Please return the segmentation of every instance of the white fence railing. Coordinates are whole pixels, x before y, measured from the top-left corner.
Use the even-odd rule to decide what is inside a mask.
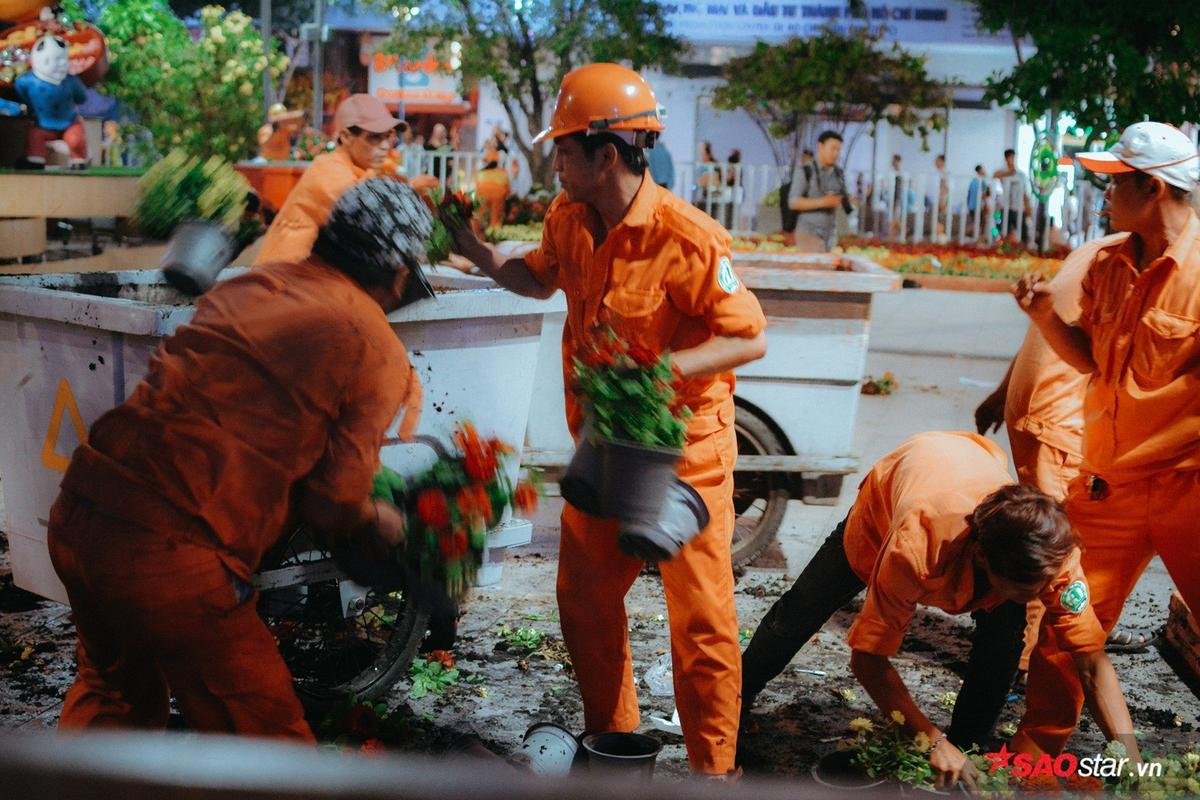
[[[839,233],[900,242],[922,241],[991,244],[1005,239],[1022,242],[1031,248],[1065,243],[1073,245],[1104,234],[1102,220],[1097,216],[1102,200],[1102,190],[1064,173],[1041,204],[1030,193],[1026,178],[1000,179],[970,175],[883,171],[871,178],[870,172],[846,172],[846,185],[854,209],[848,214],[839,211]],[[790,170],[769,165],[683,163],[677,165],[673,190],[736,233],[774,233],[780,230],[779,187],[790,178]]]
[[[922,172],[886,172],[846,172],[846,185],[854,209],[848,214],[838,210],[838,234],[900,242],[928,242],[989,245],[1004,240],[1018,241],[1033,249],[1061,244],[1074,245],[1105,233],[1099,215],[1103,191],[1064,172],[1044,203],[1039,203],[1030,193],[1027,180]],[[673,191],[707,213],[735,234],[768,234],[780,231],[779,188],[792,177],[789,169],[768,164],[702,163],[676,163]],[[466,151],[427,151],[416,146],[402,149],[401,171],[410,178],[423,174],[437,178],[443,188],[473,190],[478,172],[486,165],[482,153]],[[509,156],[501,153],[501,166],[508,167]]]

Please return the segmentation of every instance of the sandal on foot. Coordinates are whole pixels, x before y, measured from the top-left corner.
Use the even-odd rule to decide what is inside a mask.
[[[1130,653],[1141,652],[1157,643],[1161,634],[1161,628],[1157,629],[1116,626],[1107,637],[1105,648],[1108,653]]]

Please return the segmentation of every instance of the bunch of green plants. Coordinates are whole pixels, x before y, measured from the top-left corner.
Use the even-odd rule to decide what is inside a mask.
[[[460,674],[457,667],[448,667],[440,661],[433,659],[415,659],[410,666],[409,670],[411,685],[409,696],[414,699],[420,699],[429,694],[442,695],[447,688],[458,683]]]
[[[1158,799],[1171,797],[1200,796],[1200,752],[1193,750],[1180,755],[1171,754],[1159,756],[1146,755],[1144,759],[1147,764],[1161,764],[1158,769],[1142,769],[1141,774],[1135,769],[1127,769],[1114,790],[1116,794]]]
[[[576,388],[582,393],[594,433],[602,439],[624,441],[651,447],[682,448],[691,411],[679,402],[676,393],[676,379],[668,352],[659,353],[640,345],[627,343],[610,330],[603,331],[589,342],[581,354],[574,359],[574,379]]]
[[[536,628],[522,626],[515,629],[503,623],[497,630],[498,635],[511,647],[530,653],[537,651],[545,642],[546,634]]]
[[[106,5],[97,23],[107,39],[111,69],[102,87],[134,111],[140,120],[151,132],[160,151],[176,146],[200,158],[216,155],[235,161],[251,156],[257,150],[256,132],[263,121],[263,74],[266,70],[276,80],[287,68],[287,60],[273,44],[269,54],[264,53],[263,42],[250,17],[239,11],[228,12],[220,6],[206,6],[201,10],[199,40],[193,41],[183,23],[163,0],[124,0]]]
[[[895,780],[916,786],[933,786],[934,775],[929,759],[930,742],[927,735],[920,733],[913,737],[904,727],[904,716],[898,711],[893,711],[888,718],[881,720],[858,718],[851,721],[849,727],[854,736],[843,743],[845,749],[853,753],[851,763],[873,778]]]
[[[180,222],[192,219],[210,220],[220,224],[233,234],[243,238],[250,233],[242,228],[249,186],[245,178],[236,172],[228,162],[216,155],[203,159],[176,148],[151,167],[140,180],[141,195],[134,211],[135,222],[146,235],[158,239],[166,239]]]

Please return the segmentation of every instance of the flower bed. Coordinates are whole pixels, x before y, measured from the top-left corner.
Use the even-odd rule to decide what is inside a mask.
[[[1056,273],[1061,266],[1066,250],[1043,256],[1039,256],[1009,245],[987,248],[965,245],[939,245],[931,243],[886,243],[843,239],[837,249],[842,252],[865,257],[885,267],[904,274],[964,277],[1014,281],[1031,271],[1037,271],[1048,277]]]

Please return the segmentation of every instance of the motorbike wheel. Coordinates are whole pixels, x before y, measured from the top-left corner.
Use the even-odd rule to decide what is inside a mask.
[[[377,589],[352,583],[332,559],[328,551],[318,547],[302,528],[285,539],[265,560],[255,583],[260,587],[259,612],[274,635],[282,655],[294,679],[295,691],[310,714],[322,714],[351,696],[361,701],[378,698],[405,676],[427,631],[429,611],[402,587]]]
[[[731,548],[732,562],[735,567],[745,566],[759,556],[776,538],[791,494],[787,477],[783,473],[734,471],[734,496],[735,526]],[[736,411],[735,424],[738,452],[745,455],[781,455],[787,452],[775,431],[754,411],[739,405]]]

